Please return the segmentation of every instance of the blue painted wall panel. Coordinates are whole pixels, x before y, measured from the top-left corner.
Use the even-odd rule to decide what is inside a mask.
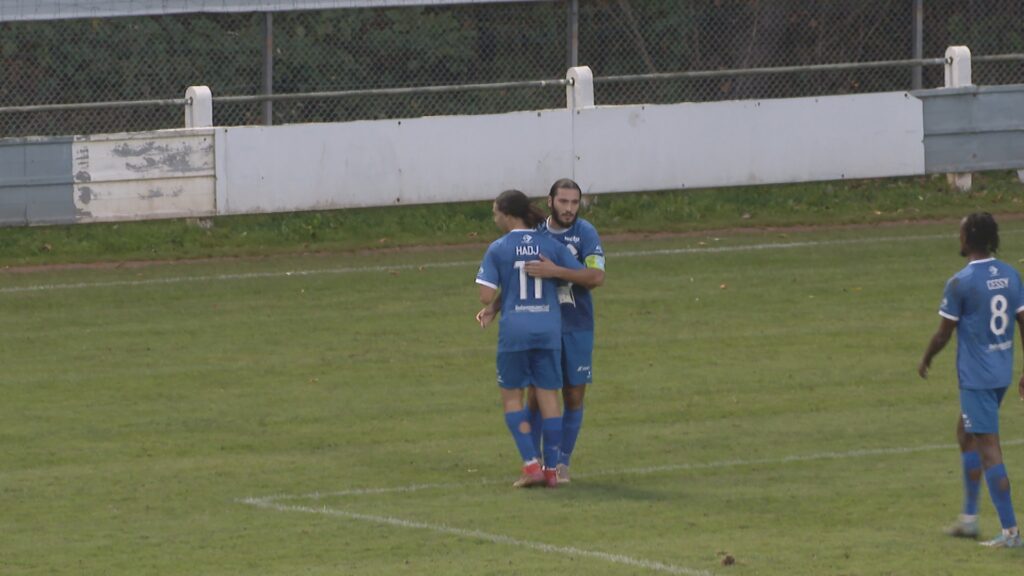
[[[915,93],[923,102],[924,126],[925,167],[927,173],[960,172],[1024,168],[1024,85],[970,87],[946,90],[928,90]]]
[[[71,137],[36,139],[16,139],[0,141],[0,225],[71,223],[75,221],[71,151]]]

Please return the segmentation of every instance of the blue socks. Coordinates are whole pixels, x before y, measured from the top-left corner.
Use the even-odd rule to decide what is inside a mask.
[[[546,468],[554,468],[553,464],[558,461],[559,454],[562,437],[562,417],[545,418],[542,425],[544,464]]]
[[[505,413],[505,418],[506,424],[514,439],[518,450],[522,458],[523,462],[528,462],[537,458],[538,451],[534,448],[530,434],[521,432],[520,427],[522,423],[527,422],[528,417],[526,409],[515,412],[509,412]]]
[[[542,436],[543,420],[541,412],[538,410],[529,409],[529,420],[531,427],[531,437],[535,452],[539,455],[541,454],[541,444]]]
[[[985,471],[985,476],[991,498],[996,509],[1003,529],[1014,528],[1017,524],[1012,505],[1009,482],[1004,464],[1001,463],[992,467]]]
[[[963,478],[965,490],[965,498],[963,512],[964,515],[978,515],[978,501],[980,492],[981,480],[981,473],[982,465],[980,455],[977,451],[971,451],[961,453],[962,459]],[[972,471],[976,475],[976,479],[971,478]]]
[[[562,436],[559,463],[568,466],[570,463],[570,459],[581,428],[583,417],[583,408],[582,406],[577,410],[566,410],[563,415],[562,424]]]

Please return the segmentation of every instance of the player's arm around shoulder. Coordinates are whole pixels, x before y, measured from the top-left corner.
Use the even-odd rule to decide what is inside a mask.
[[[538,260],[528,262],[525,267],[525,271],[532,277],[543,278],[553,278],[587,287],[593,280],[592,274],[580,263],[566,246],[556,241],[551,241],[543,248]]]
[[[595,227],[588,220],[581,220],[582,241],[580,246],[583,263],[589,274],[588,281],[582,285],[590,290],[602,286],[605,280],[605,256],[599,235]]]
[[[601,286],[604,282],[604,263],[603,254],[593,263],[598,265],[591,265],[591,257],[581,263],[566,246],[554,240],[548,249],[549,256],[542,253],[539,260],[528,262],[524,270],[532,277],[547,278],[554,278],[581,286],[589,290]]]

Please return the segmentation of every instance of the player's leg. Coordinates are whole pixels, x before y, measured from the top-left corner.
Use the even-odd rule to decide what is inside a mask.
[[[957,521],[946,532],[949,536],[968,538],[976,538],[979,532],[978,525],[978,502],[983,472],[981,457],[977,449],[974,435],[966,432],[964,428],[964,418],[962,413],[957,420],[957,438],[961,453],[962,475],[964,487],[964,503],[962,511]]]
[[[970,393],[967,404],[970,410],[965,412],[965,431],[972,433],[985,470],[984,474],[991,500],[997,511],[1003,532],[997,537],[982,544],[991,547],[1001,548],[1008,547],[1021,547],[1022,543],[1012,503],[1009,479],[1003,462],[999,436],[998,410],[1006,389],[961,391]]]
[[[531,427],[531,436],[535,450],[539,456],[542,454],[541,450],[542,432],[543,418],[539,409],[536,396],[536,387],[530,386],[527,392],[527,411],[529,420]]]
[[[556,467],[559,483],[569,483],[571,479],[569,469],[573,453],[582,427],[584,412],[584,400],[587,384],[572,385],[567,382],[562,390],[563,404],[564,408],[562,422],[562,446],[560,450],[558,465]]]
[[[979,449],[985,469],[985,477],[991,499],[997,511],[1002,528],[1002,534],[996,538],[984,543],[988,547],[1021,547],[1022,543],[1012,503],[1010,483],[1005,466],[1002,461],[1002,457],[998,434],[977,434],[977,440]]]
[[[527,487],[544,483],[544,477],[530,437],[530,427],[527,412],[524,408],[523,400],[524,390],[529,384],[530,373],[528,355],[524,352],[502,352],[498,354],[497,365],[499,387],[506,424],[514,440],[523,462],[523,472],[521,478],[514,483],[514,487]]]
[[[584,399],[587,387],[592,381],[593,332],[572,332],[563,334],[562,368],[564,385],[562,391],[564,406],[562,433],[562,446],[557,468],[560,483],[570,482],[569,469],[572,456],[582,427],[584,412]]]
[[[562,433],[562,415],[559,396],[562,380],[562,374],[560,362],[560,350],[536,350],[533,359],[534,390],[542,420],[543,451],[544,459],[544,473],[548,487],[554,487],[558,484],[555,464],[558,459]]]

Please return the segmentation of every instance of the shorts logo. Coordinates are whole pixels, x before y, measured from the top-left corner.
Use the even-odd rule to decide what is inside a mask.
[[[963,421],[964,427],[965,430],[969,430],[972,428],[972,424],[970,419],[968,415],[963,413],[962,412],[961,417]]]

